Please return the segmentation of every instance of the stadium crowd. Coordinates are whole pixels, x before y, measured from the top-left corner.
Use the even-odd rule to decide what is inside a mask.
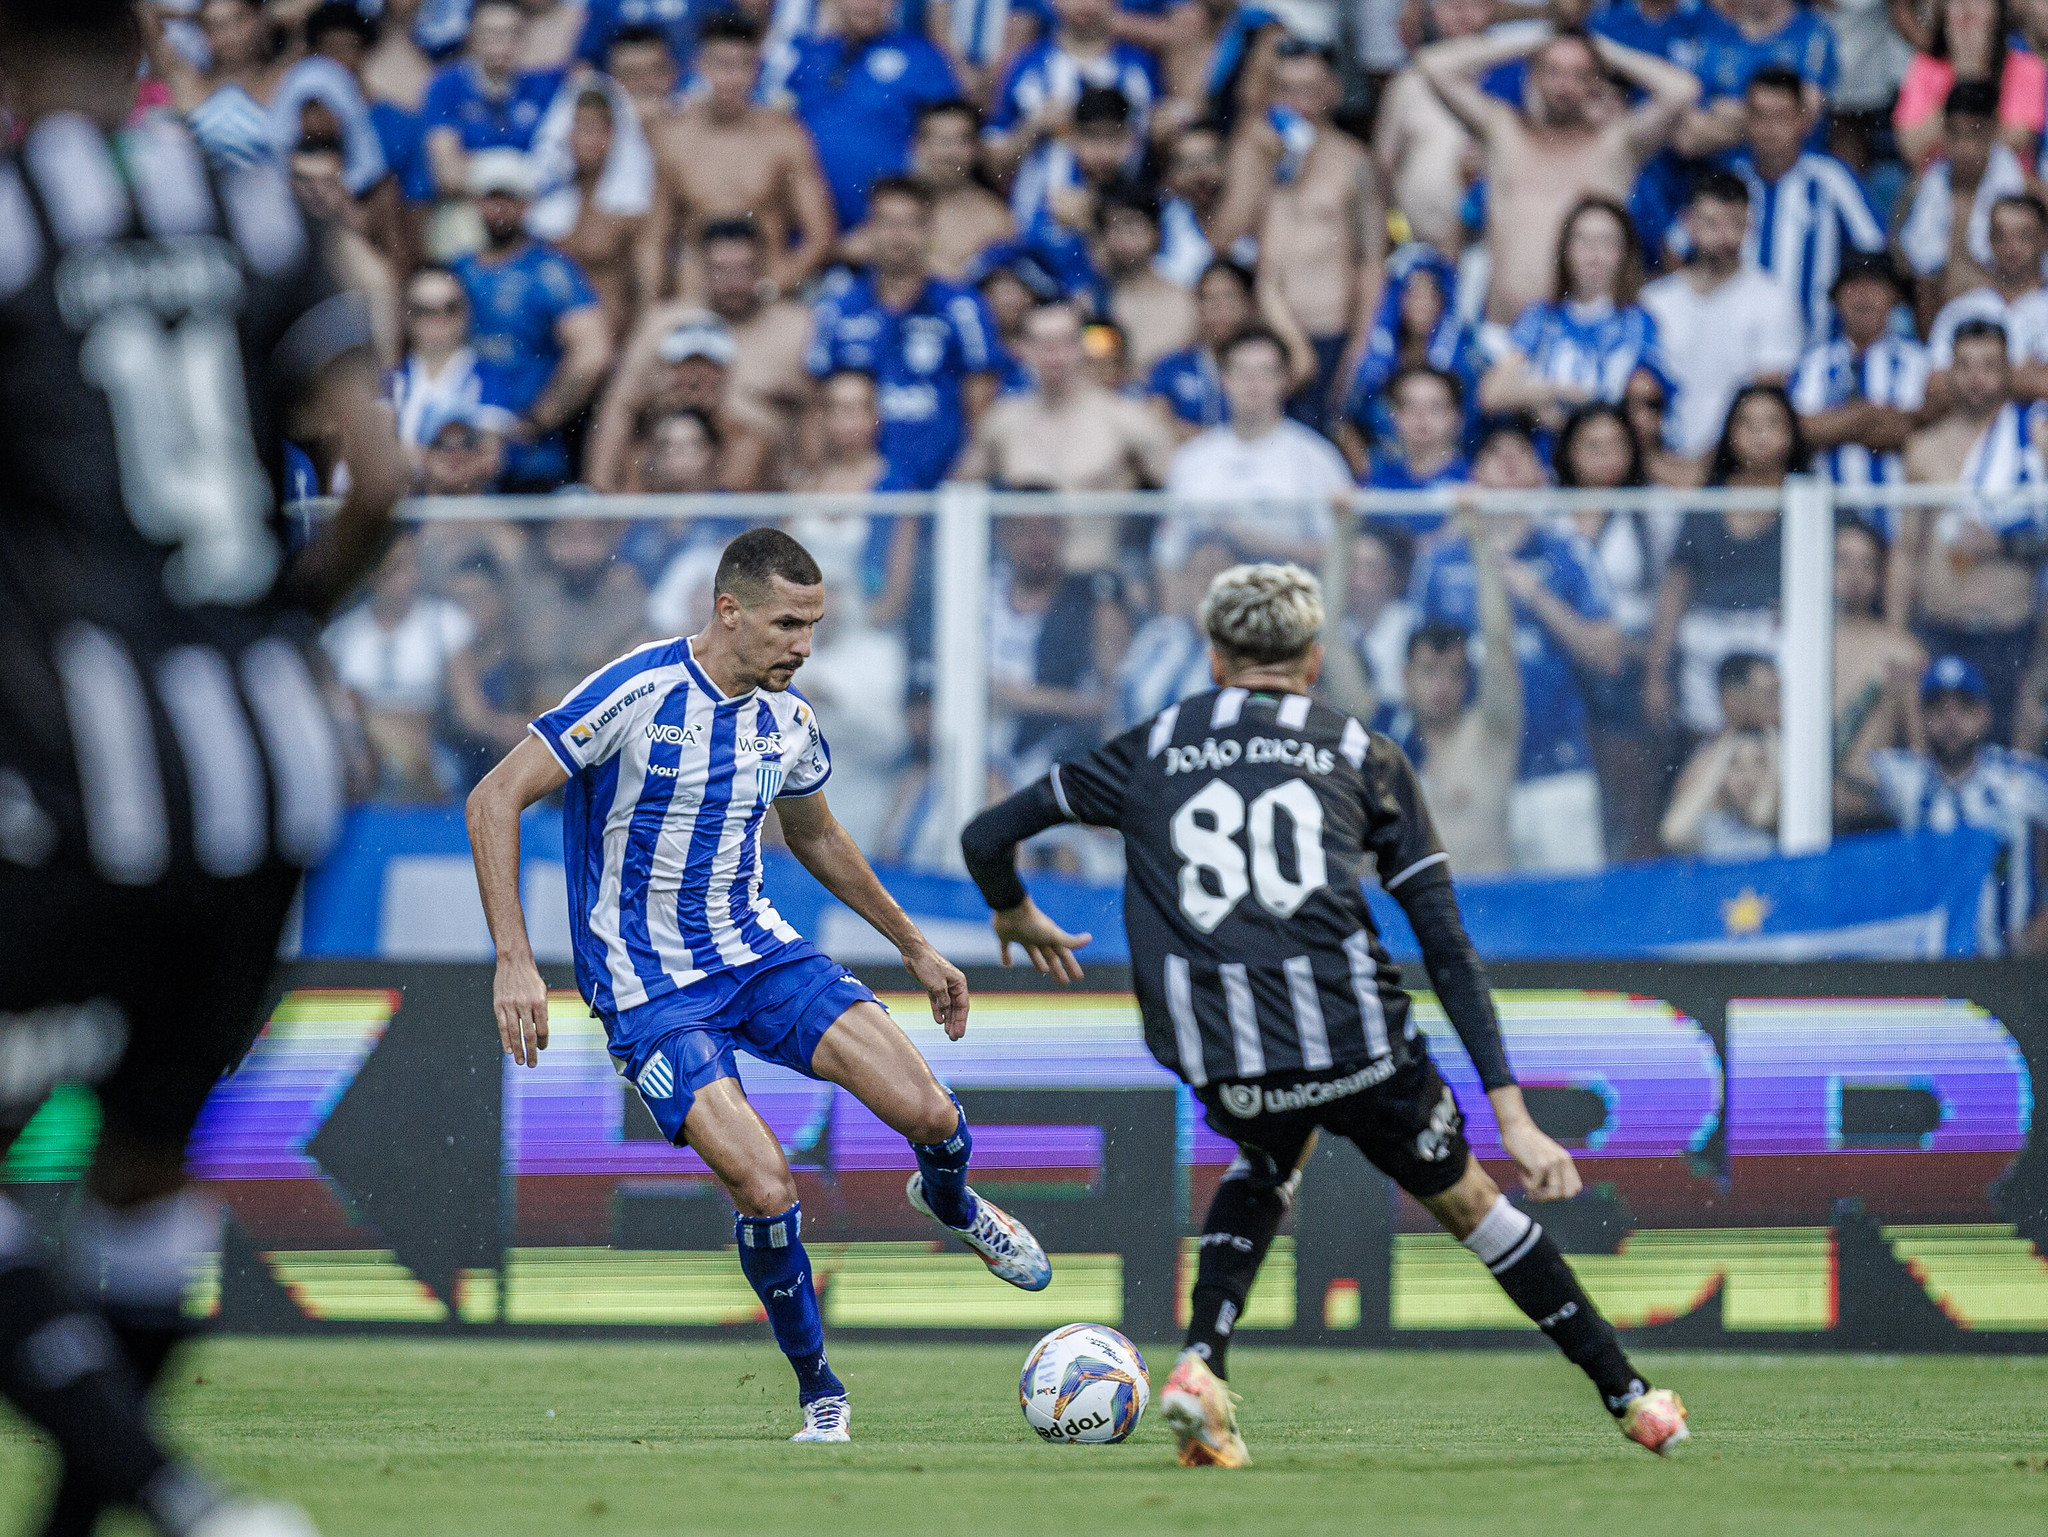
[[[1326,687],[1408,745],[1460,870],[1577,870],[1670,852],[1739,859],[1775,847],[1780,559],[1776,513],[1589,510],[1550,518],[1356,515],[1353,489],[1771,487],[1808,470],[1847,486],[1915,480],[2006,492],[2046,481],[2048,0],[1260,0],[144,0],[151,50],[141,109],[178,111],[219,161],[277,160],[371,299],[395,414],[426,494],[928,490],[953,477],[1021,490],[1174,492],[1174,516],[1002,518],[989,619],[994,775],[1004,789],[1208,683],[1194,608],[1213,573],[1245,557],[1320,561],[1335,534],[1351,539],[1345,629]],[[2029,881],[2048,822],[2048,647],[2040,642],[2048,509],[1994,504],[1845,512],[1836,533],[1838,827],[1987,825],[2023,856],[2002,939],[2048,944]],[[401,542],[326,646],[357,713],[363,788],[400,801],[457,795],[581,676],[639,639],[701,624],[717,552],[735,519],[439,521]],[[819,557],[837,596],[802,684],[837,730],[834,807],[877,859],[936,859],[931,775],[932,543],[926,520],[813,512],[788,525]],[[345,473],[326,444],[293,445],[298,488],[318,495]],[[1049,856],[1088,870],[1104,846],[1077,836]]]

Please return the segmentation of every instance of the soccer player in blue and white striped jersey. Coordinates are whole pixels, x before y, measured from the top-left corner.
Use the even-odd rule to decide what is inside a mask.
[[[671,1143],[696,1150],[734,1199],[740,1263],[798,1377],[804,1441],[849,1440],[847,1392],[828,1364],[793,1179],[780,1143],[746,1101],[734,1049],[845,1088],[911,1144],[919,1167],[907,1186],[910,1203],[961,1236],[1000,1278],[1031,1291],[1050,1284],[1050,1265],[1032,1234],[965,1184],[972,1140],[961,1108],[864,984],[801,938],[765,897],[759,835],[772,804],[790,850],[826,888],[895,943],[951,1039],[965,1034],[968,987],[888,894],[822,797],[832,760],[814,710],[791,686],[825,606],[821,572],[802,545],[776,529],[754,529],[728,544],[715,577],[713,618],[696,637],[649,643],[597,672],[546,715],[469,797],[468,822],[484,905],[499,956],[493,999],[501,1037],[516,1063],[533,1067],[548,1041],[548,993],[528,947],[519,891],[519,813],[565,785],[564,841],[578,989],[605,1026],[611,1054]]]
[[[1808,350],[1794,374],[1789,393],[1808,442],[1815,448],[1814,467],[1840,487],[1900,484],[1905,478],[1901,452],[1924,402],[1930,363],[1924,347],[1890,333],[1890,316],[1901,295],[1900,279],[1888,255],[1846,255],[1833,288],[1840,335]],[[1856,510],[1889,538],[1893,521],[1890,507]]]
[[[1757,71],[1746,88],[1747,143],[1735,154],[1731,167],[1750,190],[1749,223],[1742,255],[1790,291],[1804,327],[1806,346],[1827,341],[1831,326],[1830,293],[1845,251],[1882,252],[1886,247],[1886,232],[1851,170],[1831,156],[1801,149],[1812,124],[1800,76],[1790,69],[1774,66]]]

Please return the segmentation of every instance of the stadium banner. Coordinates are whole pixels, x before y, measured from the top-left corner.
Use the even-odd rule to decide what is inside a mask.
[[[1506,1039],[1534,1113],[1579,1158],[1587,1193],[1535,1209],[1604,1310],[1636,1340],[1676,1345],[1910,1351],[2048,1350],[2048,1153],[2034,1134],[2035,1085],[2048,1070],[2048,1005],[2031,962],[1932,963],[1507,962],[1493,968]],[[535,1069],[514,1068],[497,1047],[487,966],[303,960],[285,967],[268,1028],[206,1107],[192,1165],[230,1213],[223,1263],[195,1284],[188,1306],[233,1331],[753,1331],[762,1314],[733,1257],[730,1207],[695,1156],[665,1144],[558,967],[550,1046]],[[999,1284],[905,1204],[909,1149],[842,1090],[746,1060],[748,1093],[791,1156],[828,1325],[870,1337],[1003,1336],[1087,1318],[1159,1343],[1181,1327],[1202,1213],[1232,1151],[1146,1049],[1118,967],[1091,967],[1087,992],[1059,993],[1029,974],[980,970],[967,1038],[947,1042],[897,969],[865,973],[967,1108],[976,1132],[975,1182],[1034,1227],[1055,1258],[1055,1284],[1035,1296]],[[1536,1336],[1477,1264],[1347,1146],[1325,1137],[1239,1326],[1273,1342],[1410,1346],[1528,1342]],[[51,1100],[0,1169],[15,1197],[54,1215],[90,1152],[97,1123],[91,1094],[77,1089]],[[1475,1073],[1427,994],[1415,1014],[1467,1113],[1470,1140],[1505,1188],[1517,1188]]]
[[[1883,834],[1839,840],[1826,854],[1735,863],[1666,860],[1573,877],[1497,876],[1459,881],[1461,900],[1476,945],[1489,958],[1578,956],[1756,960],[1931,959],[1977,955],[1981,913],[1999,847],[1988,833],[1961,828],[1951,833]],[[306,957],[434,961],[488,960],[492,954],[459,809],[369,807],[354,812],[342,847],[308,882],[295,952]],[[943,951],[962,964],[996,962],[995,949],[980,896],[966,879],[884,866],[884,883]],[[894,959],[885,942],[782,852],[769,853],[767,888],[785,918],[849,964]],[[525,819],[522,888],[537,954],[544,960],[570,959],[559,811],[539,810]],[[1094,933],[1092,961],[1127,963],[1119,887],[1033,874],[1036,900],[1071,930]],[[1416,944],[1397,905],[1376,891],[1369,891],[1383,933],[1397,958],[1415,958]]]

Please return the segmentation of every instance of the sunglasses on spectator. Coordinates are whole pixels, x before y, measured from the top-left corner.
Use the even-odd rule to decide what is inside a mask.
[[[437,318],[452,319],[461,317],[466,307],[463,300],[456,298],[437,304],[424,304],[415,302],[408,305],[407,314],[414,319],[430,319]]]

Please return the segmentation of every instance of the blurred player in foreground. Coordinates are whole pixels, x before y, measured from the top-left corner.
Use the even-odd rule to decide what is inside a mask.
[[[287,913],[304,869],[327,852],[342,808],[340,757],[307,656],[320,623],[380,554],[407,470],[377,389],[362,307],[342,291],[275,166],[210,172],[184,127],[162,117],[128,128],[142,49],[129,0],[0,0],[0,60],[20,147],[0,158],[0,1009],[0,1153],[61,1080],[95,1082],[104,1119],[97,1153],[51,1264],[22,1211],[0,1194],[0,1391],[55,1442],[64,1470],[47,1534],[86,1537],[107,1507],[131,1506],[171,1537],[287,1537],[312,1530],[296,1510],[229,1497],[164,1448],[148,1423],[144,1396],[182,1334],[182,1292],[219,1243],[218,1210],[186,1187],[185,1143],[209,1091],[254,1039]],[[337,445],[353,486],[340,511],[296,559],[287,559],[277,497],[284,434]]]
[[[979,815],[962,834],[969,870],[992,908],[1005,963],[1013,942],[1045,973],[1065,983],[1082,975],[1072,953],[1092,936],[1067,934],[1035,907],[1014,869],[1017,844],[1064,821],[1119,829],[1129,864],[1125,908],[1136,994],[1150,1050],[1195,1089],[1209,1125],[1239,1147],[1205,1220],[1187,1344],[1160,1396],[1183,1465],[1243,1466],[1249,1459],[1223,1379],[1227,1346],[1260,1264],[1286,1212],[1319,1127],[1349,1139],[1485,1263],[1510,1297],[1592,1380],[1626,1436],[1660,1454],[1686,1438],[1685,1411],[1673,1392],[1649,1389],[1543,1229],[1508,1201],[1469,1152],[1459,1106],[1432,1064],[1360,887],[1368,858],[1413,925],[1438,997],[1485,1083],[1504,1143],[1535,1199],[1569,1198],[1582,1188],[1570,1156],[1530,1118],[1505,1056],[1488,986],[1459,915],[1448,868],[1410,763],[1395,743],[1309,697],[1322,665],[1323,604],[1316,580],[1294,566],[1238,566],[1217,576],[1201,608],[1218,689],[1190,698]]]
[[[740,1261],[798,1378],[804,1425],[794,1441],[848,1441],[847,1392],[828,1364],[793,1176],[777,1138],[745,1099],[734,1048],[843,1087],[911,1143],[919,1168],[907,1185],[910,1203],[957,1234],[1004,1280],[1033,1292],[1050,1284],[1050,1263],[1031,1233],[965,1184],[972,1142],[963,1112],[867,987],[788,927],[763,895],[760,830],[772,803],[791,852],[826,888],[896,945],[952,1040],[965,1034],[969,1005],[966,979],[931,946],[881,884],[822,796],[832,765],[814,709],[792,688],[826,604],[821,572],[808,553],[786,533],[757,528],[727,546],[715,575],[713,619],[697,637],[649,643],[596,673],[547,714],[469,797],[468,824],[483,902],[499,956],[493,997],[502,1040],[516,1062],[532,1067],[548,1040],[548,995],[529,948],[519,893],[519,814],[566,783],[565,848],[578,989],[604,1023],[612,1056],[672,1143],[696,1150],[734,1200]]]

